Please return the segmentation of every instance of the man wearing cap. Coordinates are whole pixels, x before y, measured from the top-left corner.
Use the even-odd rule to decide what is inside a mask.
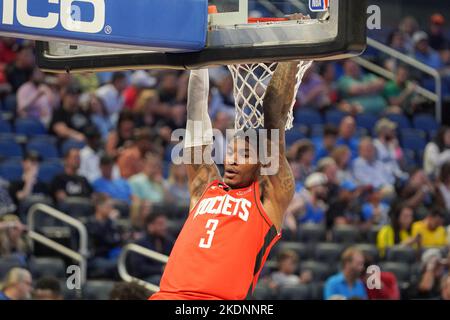
[[[398,161],[402,159],[403,154],[402,150],[397,139],[396,133],[397,125],[393,122],[388,119],[384,118],[377,122],[375,126],[375,130],[377,137],[374,141],[374,146],[376,150],[377,159],[382,162],[385,167],[391,174],[397,178],[402,179],[407,179],[408,175],[401,170]]]
[[[446,231],[443,226],[444,218],[444,211],[439,207],[435,207],[430,210],[428,214],[423,220],[413,223],[412,228],[412,236],[414,237],[419,234],[421,235],[421,246],[426,247],[443,247],[448,245],[447,240]]]
[[[50,126],[50,131],[54,134],[61,140],[72,139],[78,141],[85,141],[86,138],[83,132],[87,127],[91,125],[90,117],[81,110],[79,103],[79,99],[81,92],[81,88],[76,84],[71,84],[63,91],[62,104],[54,113]]]
[[[430,47],[437,51],[446,50],[444,49],[449,49],[449,41],[445,38],[444,33],[445,19],[443,15],[439,13],[434,13],[430,18],[430,24],[428,33],[429,37],[429,41]]]
[[[443,61],[441,59],[440,55],[434,50],[430,47],[429,42],[429,37],[427,33],[423,31],[417,31],[413,36],[412,40],[414,45],[414,55],[413,53],[414,58],[423,63],[435,69],[440,69],[444,67]]]
[[[295,194],[293,199],[287,210],[286,217],[286,223],[289,229],[295,231],[298,224],[309,223],[314,223],[319,224],[324,222],[325,216],[325,211],[327,210],[327,206],[324,201],[327,196],[328,190],[327,186],[328,180],[325,174],[317,172],[307,177],[305,184],[305,189]]]

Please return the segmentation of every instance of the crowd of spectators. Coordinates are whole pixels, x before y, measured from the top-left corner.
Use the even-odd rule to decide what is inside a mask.
[[[281,292],[283,287],[321,284],[319,297],[326,299],[365,299],[414,297],[450,299],[450,290],[448,249],[450,244],[447,228],[450,222],[450,128],[443,126],[430,130],[405,128],[401,118],[411,123],[417,112],[428,112],[427,105],[415,89],[420,85],[430,88],[430,80],[389,59],[383,57],[383,65],[395,73],[395,79],[387,81],[362,69],[354,60],[316,63],[305,75],[294,110],[296,115],[294,131],[305,138],[288,142],[288,156],[296,181],[296,194],[287,212],[283,242],[301,244],[305,237],[302,230],[312,226],[323,227],[324,235],[319,241],[306,241],[309,250],[307,262],[296,250],[277,250],[277,262],[263,272],[261,283],[272,292]],[[27,240],[23,202],[34,197],[44,197],[54,206],[84,222],[89,236],[88,278],[118,280],[117,260],[123,246],[132,243],[168,255],[188,210],[189,196],[185,166],[171,164],[172,131],[185,127],[188,73],[179,71],[144,71],[86,74],[44,74],[35,65],[32,42],[0,38],[0,258],[15,256],[21,264],[6,275],[0,298],[23,299],[31,297],[32,275],[26,268],[34,253]],[[450,92],[450,86],[444,75],[450,65],[449,40],[444,37],[444,16],[436,14],[431,17],[428,32],[421,31],[413,18],[405,18],[385,42],[392,47],[440,71],[444,76],[444,92]],[[210,114],[215,127],[222,131],[232,127],[234,114],[233,84],[231,76],[224,68],[215,68],[211,70]],[[417,266],[417,279],[401,277],[401,271],[394,268],[381,270],[382,290],[367,289],[369,266],[380,261],[389,262],[390,252],[399,247],[412,249],[414,256],[407,268]],[[325,263],[335,274],[327,273],[325,278],[317,278],[318,269],[303,267],[315,254],[314,249],[320,242],[340,245],[334,260]],[[136,254],[131,254],[128,263],[131,274],[156,284],[163,270],[161,265]],[[358,243],[371,243],[377,251],[370,256],[362,249],[339,242],[335,231],[340,228],[355,228],[358,232]],[[61,290],[55,280],[44,278],[34,284],[33,296],[37,297],[61,299]],[[41,135],[16,130],[20,121],[29,121],[42,130]],[[407,129],[426,142],[423,149],[405,144],[407,133]],[[87,211],[80,215],[65,209],[73,202],[87,204]],[[313,114],[325,120],[320,123],[302,122],[304,116]],[[20,167],[20,174],[13,178],[7,169],[11,162]],[[39,137],[47,149],[32,148],[30,143]],[[142,288],[128,288],[129,295],[143,295]],[[18,154],[9,154],[8,143],[19,146]],[[41,169],[51,164],[57,169],[42,174]],[[329,120],[331,113],[340,115],[339,119]],[[372,240],[364,236],[376,231]]]

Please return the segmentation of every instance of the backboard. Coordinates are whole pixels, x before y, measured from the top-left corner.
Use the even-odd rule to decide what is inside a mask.
[[[134,33],[129,31],[128,38],[122,37],[121,41],[111,41],[103,32],[96,39],[86,42],[79,34],[75,39],[69,32],[64,35],[67,39],[50,39],[50,41],[39,41],[37,45],[39,66],[45,71],[58,72],[70,71],[74,72],[155,68],[194,69],[214,65],[226,65],[238,63],[286,61],[301,59],[306,60],[324,60],[344,58],[360,54],[366,47],[366,2],[362,0],[209,0],[189,0],[197,4],[187,12],[182,12],[186,19],[180,18],[179,0],[159,13],[171,22],[172,34],[160,33],[167,39],[177,38],[175,45],[157,39],[158,31],[164,28],[151,17],[146,19],[146,24],[139,26],[144,30],[155,30],[155,40],[143,45],[134,39]],[[193,45],[187,46],[177,35],[187,28],[197,28],[190,33]],[[312,18],[308,20],[287,20],[287,16],[294,13],[302,13]],[[142,0],[128,0],[130,11],[134,10],[133,2],[150,5],[152,1]],[[105,24],[120,23],[110,20],[117,17],[111,15],[106,17]],[[147,12],[141,6],[138,13]],[[179,15],[172,20],[173,13]],[[165,0],[168,4],[175,0]],[[188,16],[198,18],[189,20]],[[102,0],[83,0],[87,1],[104,1]]]

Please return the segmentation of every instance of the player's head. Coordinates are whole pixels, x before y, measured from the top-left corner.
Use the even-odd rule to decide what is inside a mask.
[[[255,130],[251,129],[247,130],[238,131],[227,145],[226,158],[224,168],[225,169],[224,176],[224,182],[232,188],[243,188],[248,186],[258,179],[259,173],[260,175],[261,164],[258,158],[259,133]]]

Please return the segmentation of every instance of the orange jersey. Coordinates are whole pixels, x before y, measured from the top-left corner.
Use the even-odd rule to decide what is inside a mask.
[[[247,188],[239,189],[231,189],[223,183],[216,180],[209,185],[200,199],[189,215],[171,253],[160,284],[160,291],[152,296],[150,300],[206,300],[210,299],[241,300],[247,298],[252,292],[271,248],[281,237],[265,212],[260,201],[259,189],[257,181]]]

